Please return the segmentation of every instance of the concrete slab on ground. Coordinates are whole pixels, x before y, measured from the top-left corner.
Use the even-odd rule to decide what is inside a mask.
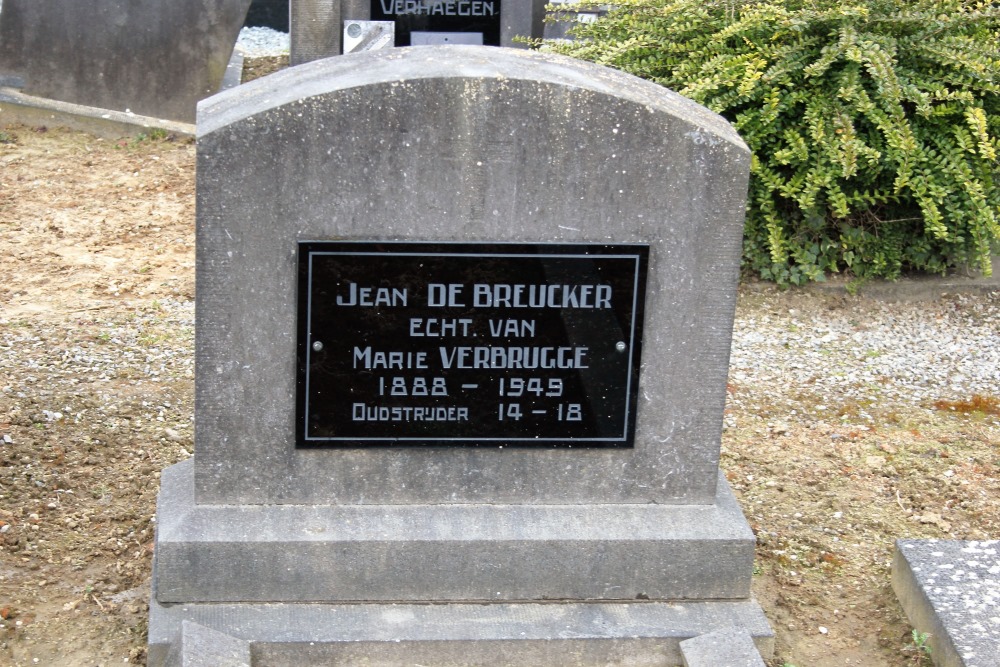
[[[927,540],[897,540],[892,572],[892,586],[912,624],[919,633],[926,633],[932,659],[937,667],[1000,667],[1000,540],[968,541],[927,539]]]

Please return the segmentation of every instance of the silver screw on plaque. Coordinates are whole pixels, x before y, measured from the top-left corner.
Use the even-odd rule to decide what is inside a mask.
[[[615,346],[617,351],[619,352],[623,352],[625,351],[627,347],[625,342],[619,341]]]
[[[363,51],[376,50],[393,47],[395,40],[395,21],[366,21],[350,20],[344,22],[344,29],[342,43],[344,54]]]
[[[315,341],[312,345],[313,350],[317,352],[321,351],[324,347],[322,342],[320,341]]]

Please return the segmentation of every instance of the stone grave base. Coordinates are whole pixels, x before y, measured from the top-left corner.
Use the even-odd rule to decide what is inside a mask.
[[[681,665],[680,642],[716,630],[738,628],[750,633],[761,655],[772,656],[774,637],[758,605],[752,600],[735,601],[692,602],[456,604],[216,604],[162,605],[152,602],[150,613],[148,665],[268,666],[337,665],[505,667],[537,667],[627,665],[631,667]]]
[[[741,628],[751,633],[764,656],[773,651],[773,635],[759,606],[750,597],[754,538],[727,484],[721,476],[715,505],[451,505],[247,506],[194,504],[193,464],[189,460],[165,470],[161,478],[149,634],[149,665],[165,665],[171,652],[203,651],[205,646],[247,646],[259,664],[560,665],[605,665],[680,664],[679,642],[720,629]],[[231,639],[205,640],[206,633],[221,633]]]

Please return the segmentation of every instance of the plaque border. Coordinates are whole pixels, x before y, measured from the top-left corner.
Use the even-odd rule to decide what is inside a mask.
[[[523,450],[634,448],[638,405],[638,387],[640,374],[650,245],[645,243],[555,243],[533,242],[435,242],[429,241],[301,240],[297,243],[297,270],[295,448],[300,450],[374,448],[380,449],[413,447],[426,448],[515,448]],[[633,296],[625,406],[625,421],[622,436],[585,438],[547,437],[494,437],[460,436],[443,438],[411,437],[309,437],[306,432],[309,397],[309,374],[311,347],[310,328],[312,304],[312,258],[319,255],[441,257],[539,258],[578,258],[599,257],[634,260]]]

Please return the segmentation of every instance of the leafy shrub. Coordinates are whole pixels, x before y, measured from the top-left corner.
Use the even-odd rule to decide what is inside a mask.
[[[606,17],[574,28],[575,42],[549,42],[546,48],[624,70],[667,86],[727,117],[754,152],[744,249],[744,267],[766,279],[798,284],[845,269],[862,279],[878,276],[893,279],[909,268],[936,273],[971,265],[989,275],[991,252],[1000,238],[1000,3],[959,0],[765,0],[758,2],[714,0],[622,0]]]

